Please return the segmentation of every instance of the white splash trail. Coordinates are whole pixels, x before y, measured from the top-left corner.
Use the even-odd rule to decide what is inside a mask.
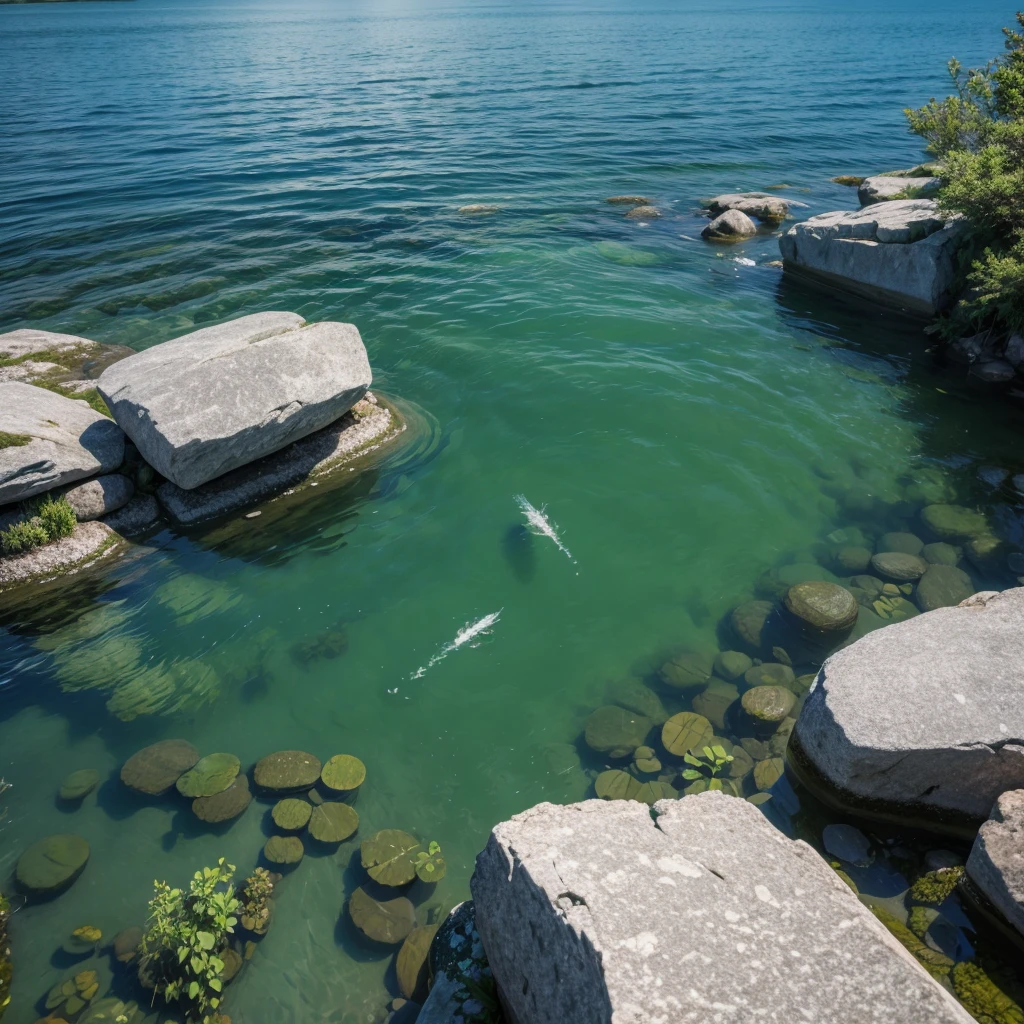
[[[561,551],[575,564],[575,560],[569,551],[562,543],[555,530],[544,513],[546,506],[542,506],[538,511],[523,494],[515,495],[515,500],[519,505],[526,519],[529,526],[536,534],[545,536],[552,540]]]
[[[499,609],[497,612],[491,613],[474,622],[466,624],[456,635],[455,639],[444,646],[425,666],[421,666],[410,678],[419,679],[433,666],[444,659],[447,655],[482,635],[486,635],[497,622],[503,609]]]

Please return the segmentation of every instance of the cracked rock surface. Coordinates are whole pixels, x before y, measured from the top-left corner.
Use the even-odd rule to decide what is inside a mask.
[[[955,607],[940,608],[871,633],[831,657],[823,664],[793,733],[800,753],[842,800],[845,794],[892,812],[906,811],[964,822],[984,820],[1001,792],[1024,787],[1024,702],[1021,698],[1021,666],[1024,662],[1024,587],[1006,591],[976,594]]]
[[[707,1024],[740,1021],[842,1021],[846,1024],[969,1024],[971,1017],[890,934],[809,845],[784,837],[752,804],[716,791],[656,803],[657,823],[644,805],[631,801],[589,801],[568,806],[539,805],[496,826],[478,859],[472,883],[477,925],[495,978],[516,1024]]]
[[[967,862],[967,873],[973,883],[1006,920],[1024,937],[1024,790],[1015,790],[1001,795],[993,808],[990,819],[982,825]]]
[[[104,371],[97,384],[115,419],[151,466],[178,487],[189,490],[280,449],[342,417],[364,395],[372,380],[366,351],[355,325],[329,322],[307,325],[297,313],[267,312],[240,318],[159,344],[113,364]]]

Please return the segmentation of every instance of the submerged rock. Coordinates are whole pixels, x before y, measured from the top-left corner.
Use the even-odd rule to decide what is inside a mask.
[[[16,870],[17,883],[24,889],[37,894],[50,894],[60,891],[74,882],[83,870],[90,856],[90,847],[86,840],[76,834],[58,834],[43,839],[29,847],[18,860]]]
[[[998,797],[990,817],[981,827],[973,845],[966,867],[967,874],[972,884],[1020,935],[1024,938],[1024,789],[1005,792]]]
[[[1024,746],[1015,738],[1024,736],[1024,707],[1019,694],[1019,670],[1024,661],[1024,634],[1019,627],[1024,615],[1024,587],[1003,592],[976,595],[959,607],[934,610],[869,634],[828,659],[806,701],[794,733],[797,766],[815,787],[826,786],[832,801],[873,815],[926,818],[933,829],[968,830],[984,819],[999,793],[1024,786]]]
[[[71,773],[65,777],[60,786],[58,795],[61,800],[70,802],[79,801],[95,789],[99,782],[100,774],[96,769],[82,769]]]
[[[756,725],[773,728],[787,718],[795,705],[796,697],[792,691],[781,686],[773,685],[758,685],[742,694],[741,703],[745,712]]]
[[[628,679],[609,686],[607,694],[608,700],[636,714],[649,719],[656,725],[663,723],[668,716],[661,699],[653,690],[638,679]]]
[[[351,837],[358,830],[359,820],[357,812],[348,804],[340,802],[325,802],[313,808],[309,823],[309,833],[314,839],[324,843],[339,843]]]
[[[272,864],[279,865],[289,865],[298,863],[303,859],[304,851],[302,840],[295,836],[272,836],[266,843],[263,850],[263,854],[266,860]]]
[[[703,652],[687,651],[678,654],[668,661],[661,667],[659,675],[665,685],[677,690],[685,690],[699,688],[707,683],[712,673],[713,665],[713,657]]]
[[[363,887],[358,887],[349,899],[348,909],[351,920],[359,930],[371,940],[385,944],[394,945],[404,942],[416,926],[415,909],[411,901],[404,897],[397,897],[387,900],[376,900],[367,893]]]
[[[587,720],[584,733],[585,742],[590,749],[614,758],[626,757],[643,744],[652,726],[651,720],[618,706],[608,705],[594,711]]]
[[[607,198],[605,201],[610,204],[617,204],[635,206],[644,206],[651,205],[651,200],[643,196],[620,195]]]
[[[403,944],[396,959],[396,976],[400,992],[404,998],[417,1001],[422,1004],[428,992],[429,968],[428,962],[431,942],[438,930],[438,925],[416,927],[410,932]]]
[[[299,798],[285,798],[277,803],[273,808],[271,814],[274,824],[285,832],[296,832],[306,827],[314,807],[307,800]]]
[[[871,861],[870,850],[871,844],[867,837],[858,829],[846,824],[830,824],[823,829],[822,841],[826,851],[839,859],[856,865],[867,866]]]
[[[738,210],[730,210],[714,218],[701,232],[702,237],[710,241],[732,242],[753,236],[757,233],[757,227],[748,215]]]
[[[630,209],[625,215],[627,219],[638,220],[649,220],[661,218],[660,212],[654,206],[648,205],[642,205]]]
[[[935,504],[925,507],[920,514],[921,520],[931,533],[943,540],[953,540],[966,541],[972,538],[990,533],[990,529],[986,518],[982,513],[960,506],[945,504]]]
[[[235,755],[224,753],[216,753],[204,756],[190,769],[177,779],[176,788],[181,795],[191,798],[211,796],[224,791],[233,783],[240,770],[240,761]]]
[[[744,653],[736,651],[724,651],[716,655],[713,665],[713,672],[719,677],[728,681],[734,681],[742,677],[747,670],[753,666],[752,659]]]
[[[705,1021],[717,1015],[709,1006],[741,1006],[743,1020],[832,1020],[841,1006],[848,1021],[899,1021],[903,1024],[970,1024],[970,1016],[894,942],[881,924],[813,850],[780,834],[754,805],[714,791],[658,803],[656,824],[645,806],[627,801],[590,801],[569,806],[542,804],[497,825],[479,858],[471,884],[479,933],[511,1018],[536,1024],[562,1024],[569,1021]],[[766,984],[766,978],[785,979],[783,984]]]
[[[416,854],[421,848],[419,841],[404,831],[393,829],[381,830],[362,842],[360,852],[362,865],[373,880],[383,885],[395,887],[404,885],[412,881],[416,874]]]
[[[779,241],[786,270],[802,272],[824,283],[879,301],[894,304],[928,315],[940,312],[954,299],[957,279],[955,256],[961,229],[955,224],[946,224],[934,200],[920,199],[879,203],[858,211],[838,211],[817,215],[793,226]]]
[[[340,754],[330,758],[323,767],[321,774],[321,780],[326,788],[336,791],[351,791],[357,789],[366,779],[366,767],[360,759],[352,755]]]
[[[247,777],[240,773],[225,790],[214,795],[196,798],[192,802],[192,810],[196,817],[208,823],[218,823],[236,818],[246,810],[252,799]]]
[[[841,634],[850,630],[856,621],[858,612],[857,601],[849,591],[839,585],[825,581],[808,581],[789,587],[784,600],[784,606],[799,624],[815,633]]]
[[[882,578],[899,582],[907,582],[919,579],[928,569],[928,563],[918,556],[900,552],[892,552],[884,551],[873,556],[871,562],[872,567],[878,576]]]
[[[199,761],[199,751],[190,743],[181,739],[168,739],[151,745],[139,751],[129,759],[121,769],[120,778],[129,788],[148,795],[159,796],[170,790],[182,775]]]
[[[760,654],[764,646],[764,629],[774,607],[770,601],[757,600],[746,602],[738,606],[730,613],[729,623],[735,635],[748,652],[754,655]]]
[[[778,686],[791,688],[795,680],[795,676],[791,667],[785,664],[768,662],[749,668],[744,676],[744,680],[747,685],[752,687],[763,686]]]
[[[754,218],[770,225],[776,225],[785,219],[789,212],[790,202],[775,195],[761,192],[749,192],[745,193],[727,194],[720,195],[708,201],[707,206],[714,217],[730,211],[737,211],[750,218]]]
[[[712,678],[707,687],[690,701],[694,712],[706,718],[713,724],[715,728],[721,730],[725,728],[726,717],[730,709],[739,698],[739,689],[736,684],[716,678]]]
[[[313,755],[303,751],[290,750],[277,752],[267,756],[258,761],[254,768],[253,779],[258,788],[266,791],[278,793],[296,792],[311,788],[319,780],[322,769],[321,762]]]
[[[661,736],[663,745],[666,751],[674,756],[681,757],[690,752],[700,749],[711,741],[713,730],[710,722],[701,715],[690,712],[680,712],[667,720],[663,726]]]
[[[959,553],[955,547],[945,542],[934,542],[924,546],[922,554],[926,561],[934,565],[941,565],[956,566],[959,561]]]
[[[921,555],[925,546],[923,540],[911,533],[898,531],[885,533],[878,542],[878,550],[886,552],[900,552],[917,556]]]
[[[117,424],[94,410],[84,401],[73,400],[51,391],[25,383],[0,383],[0,433],[13,437],[0,447],[0,505],[22,501],[80,479],[112,471],[120,465],[124,454],[124,434]]]
[[[106,368],[97,384],[114,417],[155,470],[182,489],[191,489],[288,445],[341,417],[361,398],[371,384],[371,370],[358,330],[351,324],[329,323],[307,324],[293,313],[271,312],[248,316],[150,347]]]
[[[920,610],[926,612],[942,607],[955,607],[975,593],[973,584],[968,574],[952,565],[936,564],[930,566],[921,578],[916,588],[915,599]]]

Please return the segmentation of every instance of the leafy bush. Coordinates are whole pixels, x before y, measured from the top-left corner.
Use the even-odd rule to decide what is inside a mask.
[[[37,507],[36,514],[47,534],[49,540],[53,540],[72,535],[77,522],[76,516],[65,495],[55,500],[48,496]]]
[[[43,500],[29,502],[22,506],[26,518],[13,524],[6,530],[0,532],[0,549],[5,554],[19,554],[57,539],[72,535],[77,521],[74,511],[64,496],[54,499],[48,495]]]
[[[232,882],[235,867],[221,858],[215,868],[206,867],[195,873],[187,894],[182,889],[173,889],[164,882],[154,882],[155,894],[150,903],[148,925],[140,947],[141,956],[140,973],[168,1003],[177,1003],[191,1024],[218,1024],[223,1019],[219,1011],[223,983],[224,963],[220,955],[225,949],[227,936],[233,932],[240,903],[235,897]]]
[[[0,547],[4,554],[19,554],[45,544],[49,541],[49,536],[41,521],[37,517],[12,524],[6,531],[0,531]]]
[[[240,917],[242,927],[258,935],[264,935],[270,926],[271,900],[274,887],[270,874],[265,868],[257,867],[252,875],[245,880],[240,893],[241,898]]]
[[[940,205],[947,213],[965,216],[969,232],[963,258],[963,296],[943,326],[945,334],[962,334],[967,330],[1024,331],[1024,33],[1004,28],[1006,53],[981,68],[965,70],[955,59],[947,65],[956,93],[942,101],[933,100],[918,110],[905,111],[911,131],[925,139],[928,151],[942,160]],[[1024,30],[1024,14],[1017,13],[1017,24]]]

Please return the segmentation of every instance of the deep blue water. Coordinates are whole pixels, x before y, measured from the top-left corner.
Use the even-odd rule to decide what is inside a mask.
[[[0,773],[13,783],[0,853],[0,886],[25,845],[51,832],[78,830],[94,849],[87,871],[65,896],[15,916],[16,986],[8,1024],[28,1024],[42,1014],[39,998],[67,972],[54,950],[73,927],[93,922],[109,934],[142,920],[154,875],[178,882],[223,854],[248,872],[268,832],[264,803],[218,834],[197,829],[184,804],[126,802],[115,770],[132,751],[163,736],[186,736],[204,751],[233,750],[247,764],[276,748],[358,753],[370,773],[358,804],[364,828],[401,827],[443,844],[450,874],[427,903],[443,910],[465,895],[473,858],[493,823],[542,799],[579,799],[591,785],[570,748],[609,681],[649,671],[672,646],[717,647],[715,624],[773,563],[793,559],[848,520],[815,466],[855,474],[872,493],[889,495],[923,473],[942,476],[964,502],[982,501],[980,463],[1021,471],[1016,414],[979,418],[972,389],[932,368],[920,324],[822,297],[781,279],[770,233],[726,251],[700,242],[702,196],[779,185],[809,213],[856,205],[856,195],[828,179],[914,165],[924,156],[900,112],[946,90],[945,61],[982,62],[997,52],[1013,5],[984,2],[773,2],[409,3],[132,0],[0,7],[0,331],[32,326],[140,348],[242,314],[275,308],[356,323],[365,339],[379,388],[402,399],[412,419],[407,443],[353,483],[326,489],[283,522],[266,515],[238,535],[162,528],[128,557],[5,614],[0,651]],[[228,1001],[233,1021],[370,1021],[395,991],[389,957],[365,950],[338,920],[360,873],[349,842],[332,856],[310,856],[286,882],[274,928]],[[288,655],[295,642],[341,618],[351,641],[345,656],[302,669]],[[518,492],[547,507],[578,563],[519,531]],[[95,766],[112,778],[72,816],[52,799],[64,773]],[[501,608],[491,636],[411,678],[464,624]],[[178,685],[154,713],[121,720],[156,683],[165,664],[179,668]],[[606,196],[643,193],[664,215],[647,226],[628,221]],[[797,798],[786,790],[777,821],[791,826]],[[210,671],[220,683],[200,693],[184,686]],[[500,206],[492,216],[459,215],[472,202]],[[892,876],[863,882],[891,897]]]

